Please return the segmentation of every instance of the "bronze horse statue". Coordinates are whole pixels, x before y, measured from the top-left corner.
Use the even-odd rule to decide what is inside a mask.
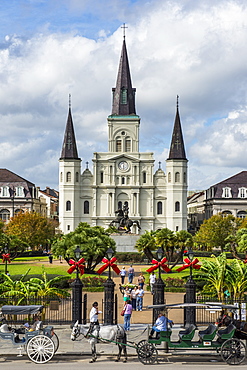
[[[236,330],[234,336],[235,337],[239,339],[247,339],[247,322],[237,320],[228,315],[229,314],[222,313],[218,319],[217,320],[216,325],[218,325],[218,327],[224,326],[228,327],[231,323],[232,324],[236,327]]]
[[[125,231],[123,232],[128,233],[132,230],[129,229],[134,225],[138,225],[137,226],[140,231],[141,227],[140,224],[138,220],[133,220],[129,219],[128,214],[129,209],[128,206],[128,202],[125,202],[124,205],[123,209],[121,208],[120,208],[114,213],[117,214],[117,218],[112,221],[109,226],[114,226],[118,225],[118,230],[121,231]]]

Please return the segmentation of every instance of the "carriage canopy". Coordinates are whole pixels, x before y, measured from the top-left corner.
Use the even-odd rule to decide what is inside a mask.
[[[43,305],[35,305],[19,306],[3,305],[0,310],[3,315],[17,315],[36,314],[41,313],[44,307]]]

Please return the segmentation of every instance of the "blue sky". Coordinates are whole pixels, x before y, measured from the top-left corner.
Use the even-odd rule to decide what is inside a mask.
[[[201,190],[246,169],[247,145],[247,118],[246,99],[247,73],[247,8],[244,0],[197,0],[139,0],[133,1],[121,0],[1,0],[0,5],[0,102],[0,168],[7,168],[43,188],[47,186],[58,188],[58,163],[68,111],[68,95],[72,94],[72,111],[79,152],[84,169],[86,160],[91,164],[94,151],[107,151],[107,117],[111,112],[111,90],[115,85],[122,42],[122,23],[127,24],[126,38],[133,85],[137,90],[136,100],[137,112],[141,117],[140,136],[140,151],[153,151],[157,165],[160,160],[164,171],[170,143],[176,107],[176,95],[180,95],[180,112],[189,166],[189,189]]]

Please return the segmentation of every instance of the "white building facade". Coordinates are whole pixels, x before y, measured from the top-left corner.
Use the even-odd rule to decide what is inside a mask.
[[[59,165],[59,215],[60,229],[65,233],[73,231],[80,222],[86,222],[92,226],[98,225],[107,228],[112,220],[116,218],[115,211],[120,208],[127,202],[129,209],[129,219],[138,220],[141,226],[141,231],[135,226],[131,227],[133,233],[142,233],[146,230],[150,231],[166,227],[175,231],[187,229],[187,163],[179,114],[178,103],[169,156],[166,162],[167,174],[160,168],[154,173],[154,161],[153,153],[140,153],[139,148],[139,140],[140,118],[136,113],[135,104],[135,90],[132,86],[125,39],[123,44],[118,73],[116,87],[112,89],[113,93],[112,113],[108,118],[108,152],[95,152],[93,158],[93,174],[86,164],[86,169],[81,173],[81,161],[78,156],[72,116],[70,106]]]

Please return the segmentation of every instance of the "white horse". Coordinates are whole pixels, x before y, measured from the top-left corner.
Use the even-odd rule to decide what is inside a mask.
[[[91,346],[92,356],[90,363],[95,362],[97,358],[96,351],[96,344],[97,342],[109,344],[112,343],[117,343],[119,351],[117,357],[116,362],[120,361],[122,351],[123,349],[124,358],[123,362],[127,362],[127,354],[126,345],[127,341],[126,334],[125,330],[119,325],[109,326],[95,326],[92,332],[87,336],[89,327],[86,325],[79,324],[77,320],[72,329],[71,338],[73,342],[81,333],[84,337],[86,336]]]

